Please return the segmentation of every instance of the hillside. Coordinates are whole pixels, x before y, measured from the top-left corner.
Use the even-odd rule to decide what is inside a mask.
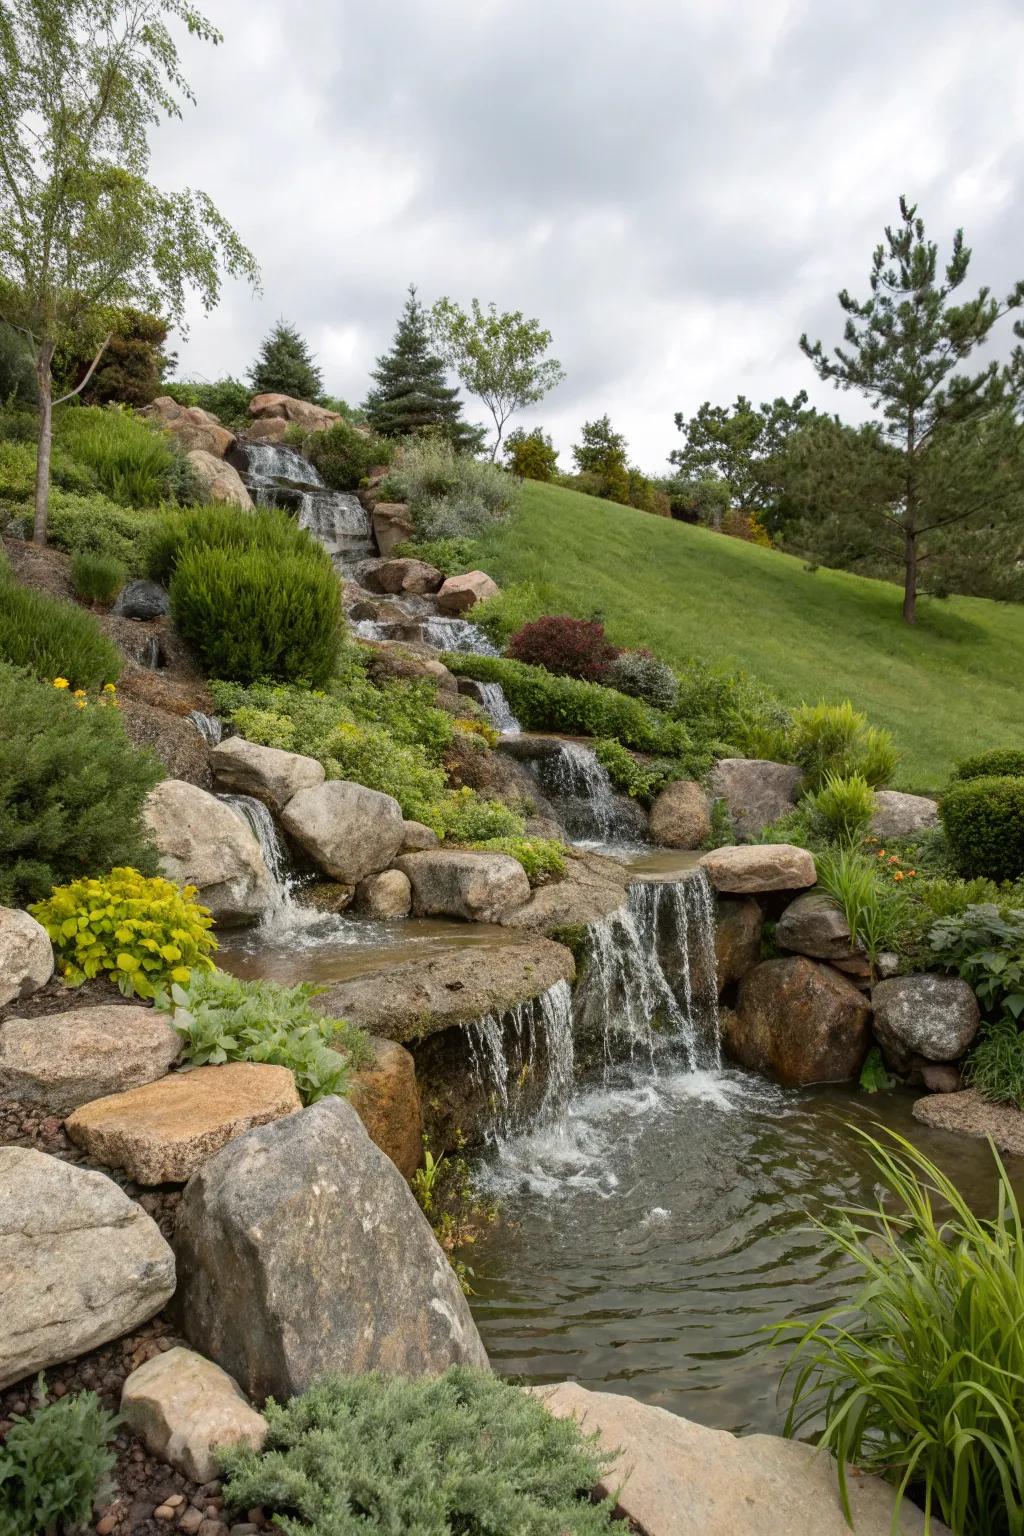
[[[789,703],[848,697],[894,733],[904,755],[897,779],[901,788],[927,790],[944,784],[952,761],[967,752],[1004,744],[1024,745],[1021,668],[1024,657],[1024,609],[967,597],[921,601],[918,625],[910,630],[900,619],[898,589],[889,584],[821,568],[811,573],[799,559],[556,487],[526,481],[520,513],[483,542],[483,564],[500,583],[534,582],[552,611],[602,615],[611,638],[621,645],[645,645],[671,663],[695,655],[727,668],[740,667],[771,686]]]

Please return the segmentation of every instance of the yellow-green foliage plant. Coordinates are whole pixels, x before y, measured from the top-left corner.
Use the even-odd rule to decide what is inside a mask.
[[[186,986],[194,970],[212,970],[211,954],[217,946],[208,909],[198,903],[194,886],[179,887],[160,877],[148,878],[131,868],[116,868],[107,875],[79,880],[53,890],[51,896],[28,909],[45,928],[53,944],[59,972],[72,987],[105,973],[124,995],[150,999],[171,982]]]

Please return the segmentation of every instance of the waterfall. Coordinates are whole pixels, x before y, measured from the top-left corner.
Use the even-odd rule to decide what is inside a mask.
[[[251,488],[273,490],[280,481],[290,482],[294,485],[324,490],[324,482],[311,462],[295,449],[282,444],[252,443],[244,447],[249,481]]]
[[[625,797],[616,793],[606,769],[600,764],[592,748],[570,741],[558,742],[555,749],[529,760],[528,765],[537,777],[546,795],[554,802],[560,821],[572,840],[598,843],[633,842],[644,839],[643,818],[639,808]]]
[[[568,1103],[574,1082],[572,993],[568,983],[561,980],[539,995],[502,1012],[491,1012],[467,1026],[471,1072],[478,1085],[483,1088],[492,1107],[491,1139],[501,1142],[522,1131],[528,1117],[523,1104],[523,1089],[535,1080],[539,1053],[543,1054],[544,1088],[538,1106],[529,1118],[545,1124],[558,1119]]]
[[[221,742],[223,735],[223,726],[220,719],[206,714],[198,710],[192,710],[186,717],[195,727],[208,745],[212,747],[217,745]]]
[[[261,852],[275,888],[275,909],[291,903],[288,859],[271,813],[264,803],[253,797],[239,794],[223,794],[218,797],[247,825],[259,844]]]
[[[422,626],[423,644],[445,651],[469,653],[497,657],[500,653],[480,628],[466,620],[454,618],[435,618],[426,621]]]
[[[484,710],[492,726],[503,734],[519,734],[521,729],[519,722],[512,709],[500,684],[495,682],[474,682],[470,696],[475,698]]]
[[[248,486],[257,504],[262,506],[284,504],[297,510],[299,526],[308,530],[343,571],[356,562],[373,554],[375,550],[368,514],[354,495],[328,490],[314,465],[294,448],[279,444],[254,443],[245,446]]]

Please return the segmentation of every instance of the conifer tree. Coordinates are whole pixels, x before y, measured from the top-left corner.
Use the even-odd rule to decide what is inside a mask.
[[[249,378],[255,393],[278,393],[306,401],[316,401],[322,393],[323,386],[321,370],[317,367],[308,345],[297,329],[281,319],[274,326],[261,345],[258,358],[249,372]]]
[[[429,430],[443,434],[459,449],[479,448],[480,431],[462,420],[462,405],[457,389],[447,385],[445,363],[432,348],[427,315],[417,298],[416,286],[411,284],[403,310],[399,318],[390,352],[379,357],[371,376],[376,384],[367,397],[364,407],[369,425],[383,437],[398,437]]]

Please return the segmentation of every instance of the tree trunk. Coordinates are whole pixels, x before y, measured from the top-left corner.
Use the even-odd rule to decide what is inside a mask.
[[[905,533],[905,546],[904,561],[905,573],[902,615],[905,622],[913,625],[916,620],[917,572],[917,531],[907,529]]]
[[[52,443],[52,363],[55,347],[52,340],[44,339],[40,344],[36,367],[39,399],[39,423],[33,531],[33,541],[44,546],[47,540],[51,447]]]

